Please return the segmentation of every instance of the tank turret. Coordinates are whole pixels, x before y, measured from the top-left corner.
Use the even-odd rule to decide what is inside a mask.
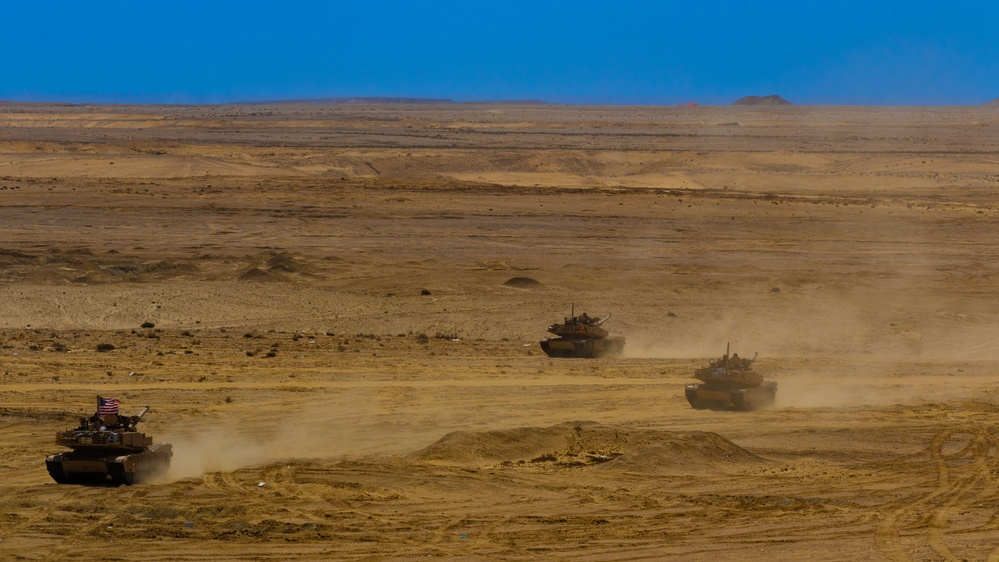
[[[601,318],[590,316],[585,312],[576,317],[573,306],[571,316],[564,318],[564,322],[551,324],[546,331],[558,337],[542,339],[540,343],[542,350],[550,357],[599,357],[619,355],[623,352],[625,337],[609,337],[609,332],[601,326],[610,318],[610,314]]]
[[[118,413],[118,400],[98,397],[98,410],[91,417],[81,417],[79,426],[73,429],[57,432],[55,438],[55,444],[68,448],[69,452],[56,453],[46,458],[46,466],[51,477],[58,483],[108,483],[130,485],[167,470],[172,456],[172,446],[167,443],[154,443],[152,437],[135,429],[151,409],[147,405],[135,416],[126,416]]]
[[[687,385],[685,389],[685,395],[689,403],[696,409],[741,410],[752,410],[772,405],[776,397],[777,383],[773,381],[765,381],[761,374],[753,370],[753,364],[758,354],[754,355],[752,359],[742,358],[737,354],[730,354],[730,344],[723,357],[709,360],[709,364],[696,370],[693,376],[703,383]]]

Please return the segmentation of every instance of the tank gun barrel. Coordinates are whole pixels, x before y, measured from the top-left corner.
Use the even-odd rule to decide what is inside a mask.
[[[593,322],[594,325],[599,326],[601,325],[612,316],[609,313],[608,315]]]
[[[134,419],[136,423],[142,420],[145,414],[149,412],[150,410],[150,406],[146,405],[140,412],[138,415],[134,416]]]

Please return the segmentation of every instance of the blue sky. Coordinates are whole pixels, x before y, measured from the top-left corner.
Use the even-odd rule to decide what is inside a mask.
[[[777,94],[800,104],[936,105],[981,104],[999,96],[999,2],[855,1],[562,1],[390,1],[156,1],[46,2],[3,0],[0,39],[0,99],[26,101],[158,103],[218,103],[231,101],[348,96],[437,97],[460,101],[534,99],[565,103],[728,104],[741,96]]]

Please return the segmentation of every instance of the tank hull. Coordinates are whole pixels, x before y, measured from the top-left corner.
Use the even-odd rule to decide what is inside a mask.
[[[743,388],[718,388],[705,384],[695,384],[687,385],[685,389],[685,396],[692,407],[696,409],[747,411],[755,410],[772,406],[775,400],[777,388],[777,383],[772,381],[764,381],[758,386]]]
[[[541,340],[540,345],[545,354],[551,357],[568,358],[590,358],[619,356],[623,352],[625,337],[613,337],[602,339],[580,339],[558,338]]]
[[[172,446],[168,444],[155,444],[142,452],[126,454],[96,450],[75,450],[68,452],[53,454],[46,458],[46,467],[52,479],[61,484],[100,484],[129,485],[147,480],[166,471],[169,467],[172,456]]]

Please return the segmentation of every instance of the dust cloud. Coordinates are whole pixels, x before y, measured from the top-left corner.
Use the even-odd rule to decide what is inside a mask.
[[[407,453],[427,445],[452,427],[446,424],[417,427],[400,424],[393,412],[373,406],[369,411],[359,412],[346,404],[351,402],[377,404],[378,396],[362,391],[345,394],[327,404],[308,403],[291,406],[277,418],[264,416],[238,424],[225,421],[212,421],[207,428],[190,425],[174,433],[163,433],[163,441],[173,444],[174,456],[166,480],[171,482],[187,478],[197,478],[211,472],[224,472],[278,462],[305,459],[347,459]]]

